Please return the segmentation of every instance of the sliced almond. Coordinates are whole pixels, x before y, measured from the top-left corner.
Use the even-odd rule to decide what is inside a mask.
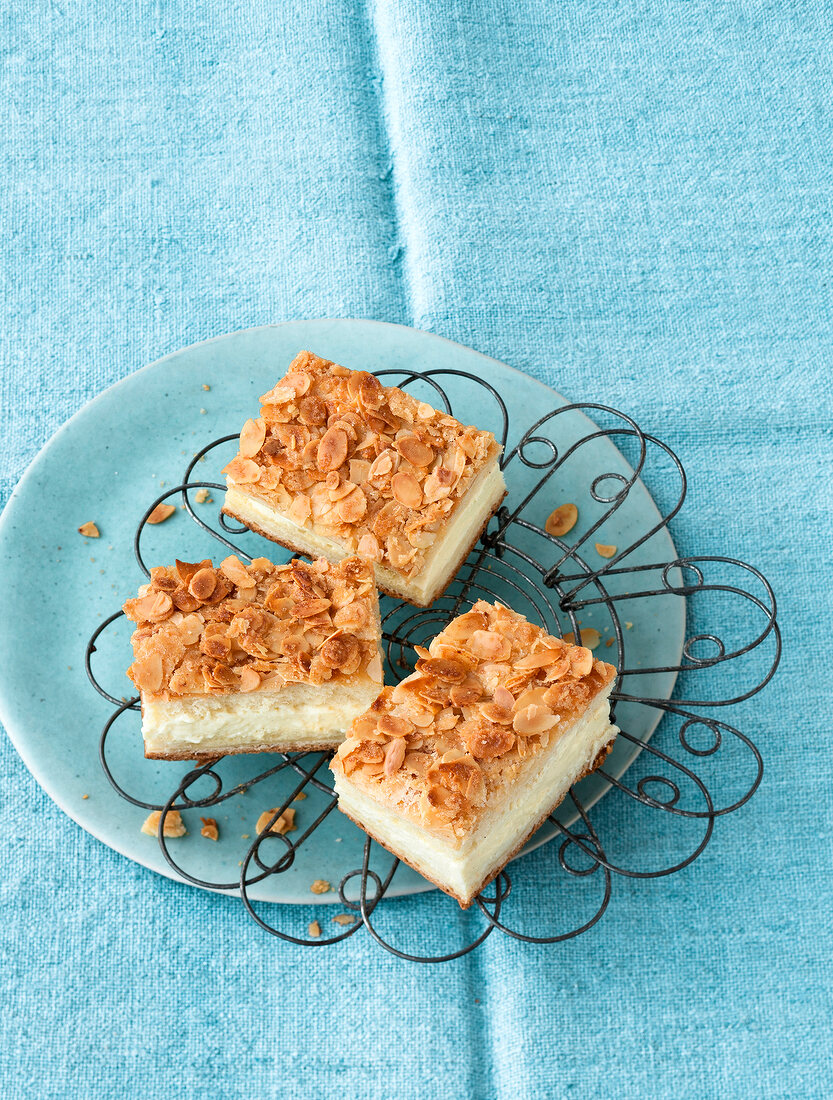
[[[133,681],[141,692],[154,693],[160,690],[162,682],[163,669],[161,653],[154,652],[130,665],[130,674]]]
[[[613,557],[617,552],[617,545],[612,545],[604,544],[597,542],[594,545],[598,554],[604,558],[608,559]]]
[[[256,824],[256,831],[258,835],[268,829],[268,833],[282,835],[295,829],[294,820],[296,812],[294,808],[289,808],[283,811],[271,825],[269,823],[277,812],[277,808],[264,811],[259,817]]]
[[[356,524],[367,512],[367,500],[364,493],[360,487],[354,486],[351,492],[337,503],[336,510],[343,523]]]
[[[401,456],[412,465],[418,467],[427,467],[434,461],[435,453],[431,447],[423,443],[415,435],[405,435],[396,441],[395,445]]]
[[[187,830],[178,810],[169,810],[165,816],[163,828],[163,835],[168,838],[178,838],[186,835]],[[162,811],[153,811],[147,816],[140,830],[147,835],[157,836]]]
[[[389,742],[385,750],[384,765],[383,771],[386,778],[393,776],[399,769],[405,757],[407,743],[404,737],[398,737]]]
[[[245,566],[236,555],[229,555],[219,566],[220,571],[235,585],[239,588],[250,588],[256,586],[256,581]]]
[[[319,470],[328,471],[338,470],[347,458],[348,446],[348,440],[346,432],[340,428],[333,427],[327,430],[319,442],[317,452],[317,463]]]
[[[200,832],[202,836],[216,842],[219,838],[219,831],[216,819],[208,817],[200,817],[203,824]]]
[[[545,529],[548,534],[556,537],[560,537],[567,533],[575,526],[578,516],[578,509],[574,503],[566,503],[555,509],[546,520]]]
[[[207,600],[211,597],[215,590],[217,582],[216,574],[213,568],[207,567],[198,570],[192,577],[189,584],[189,592],[196,598],[203,601]]]
[[[236,457],[225,466],[222,472],[228,475],[231,481],[237,484],[255,483],[260,479],[262,472],[261,467],[251,459],[242,457]]]
[[[579,677],[587,676],[592,671],[594,660],[591,652],[588,648],[581,646],[576,646],[569,651],[569,657],[571,669],[574,674]]]
[[[240,678],[240,690],[244,693],[248,693],[253,691],[260,687],[261,679],[260,673],[249,666],[245,666],[242,671]]]
[[[163,503],[159,503],[153,510],[148,517],[146,522],[151,525],[155,525],[163,522],[175,513],[176,509],[174,505]]]
[[[560,718],[546,707],[541,705],[532,704],[515,714],[512,724],[515,731],[522,736],[531,736],[540,734],[550,729],[559,722]]]
[[[100,534],[99,530],[95,523],[91,521],[88,521],[80,526],[78,530],[84,537],[93,538],[99,538]]]
[[[246,421],[240,434],[240,442],[239,453],[244,458],[253,458],[260,450],[265,442],[266,432],[265,421],[261,418],[256,419],[250,419]]]
[[[396,501],[409,509],[416,509],[422,504],[423,494],[419,484],[411,474],[401,472],[394,475],[391,481],[391,490]]]

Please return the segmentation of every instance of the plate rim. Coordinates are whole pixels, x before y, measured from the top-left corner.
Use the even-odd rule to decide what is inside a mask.
[[[523,370],[468,345],[433,332],[410,325],[361,317],[315,317],[293,319],[252,326],[223,333],[180,347],[132,371],[103,389],[88,400],[51,435],[27,464],[0,512],[0,544],[4,541],[12,507],[52,445],[71,430],[75,422],[95,404],[138,376],[186,353],[244,335],[266,332],[297,325],[373,326],[407,332],[476,355],[533,383],[565,405],[574,404],[558,390]],[[60,795],[60,791],[39,767],[36,756],[28,751],[25,735],[18,734],[5,706],[4,693],[0,689],[0,723],[28,771],[48,797],[78,826],[112,851],[147,870],[177,882],[221,896],[238,897],[240,890],[222,890],[191,882],[175,872],[166,862],[160,868],[144,862],[97,826],[81,819],[78,807]],[[393,887],[384,897],[391,899],[415,896],[437,888],[426,880],[400,892]],[[259,898],[251,894],[258,904],[293,905],[313,903],[305,898]],[[543,838],[536,845],[532,836],[515,859],[551,841],[556,837]],[[645,491],[649,505],[660,519],[662,515],[651,493],[641,476],[637,479]],[[653,737],[664,715],[658,708],[656,719],[642,744],[647,744]],[[315,904],[339,904],[338,896],[323,895],[315,898]],[[610,788],[599,792],[583,805],[587,811],[609,792]],[[669,541],[676,560],[679,555],[667,523],[662,529]],[[666,699],[671,700],[679,675],[679,668],[674,671]],[[680,657],[684,646],[687,614],[683,606]],[[580,407],[573,410],[596,429],[597,425]],[[638,749],[619,777],[628,771],[642,751]],[[611,444],[628,467],[633,468],[612,439]]]

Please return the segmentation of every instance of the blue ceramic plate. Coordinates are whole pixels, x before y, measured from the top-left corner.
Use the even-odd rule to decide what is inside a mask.
[[[445,370],[471,373],[501,394],[509,415],[509,449],[534,420],[567,404],[557,393],[502,363],[431,334],[394,325],[358,320],[320,320],[288,323],[239,332],[181,350],[131,375],[90,402],[58,432],[27,470],[0,519],[0,584],[4,605],[0,631],[0,717],[27,766],[49,795],[79,824],[110,847],[154,870],[174,877],[155,840],[139,831],[147,811],[123,801],[107,782],[98,759],[99,736],[113,708],[91,688],[83,667],[89,635],[143,582],[133,552],[133,532],[152,499],[180,481],[191,456],[215,438],[236,432],[301,348],[357,368],[411,372]],[[185,812],[189,835],[174,842],[180,863],[199,878],[234,881],[262,810],[278,804],[293,780],[285,773],[208,812],[220,822],[221,840],[216,845],[200,837],[197,811]],[[267,901],[310,903],[309,884],[318,877],[335,882],[361,863],[364,834],[334,811],[301,847],[290,870],[265,880],[250,896]],[[520,514],[541,527],[552,508],[569,500],[580,504],[580,522],[566,540],[577,540],[609,507],[591,498],[591,482],[602,473],[630,477],[632,466],[605,434],[578,449]],[[684,637],[684,601],[670,597],[647,618],[636,601],[617,604],[621,621],[634,623],[623,635],[628,666],[637,670],[678,665]],[[107,752],[115,775],[138,799],[164,803],[190,765],[144,760],[137,712],[126,712],[113,729]],[[516,524],[506,537],[521,550],[481,573],[489,590],[531,617],[552,618],[529,578],[536,575],[523,556],[555,561],[558,547]],[[516,458],[506,468],[510,508],[517,507],[542,476],[553,455],[547,438],[563,453],[570,443],[595,431],[582,412],[557,415],[524,454],[530,465]],[[163,524],[145,530],[141,549],[148,563],[193,560],[226,552],[181,509]],[[592,542],[629,546],[658,523],[659,514],[646,488],[637,480],[624,503],[594,534],[581,554],[593,569],[601,564]],[[130,660],[130,625],[121,617],[101,635],[93,662],[99,681],[116,697],[133,693],[123,671]],[[501,412],[489,389],[457,375],[438,376],[459,419],[501,433]],[[630,565],[672,561],[677,557],[669,535],[663,529],[627,558]],[[619,709],[617,721],[642,741],[651,736],[658,711],[628,703]],[[246,756],[223,760],[224,778],[229,787],[267,766],[268,758]],[[671,672],[637,674],[640,694],[667,699],[675,681]],[[595,626],[604,642],[615,633],[604,603],[578,613],[582,630]],[[199,479],[216,483],[234,445],[215,448],[199,466]],[[431,888],[420,876],[401,865],[389,894],[408,894]],[[249,552],[286,558],[275,545],[249,533],[234,540]],[[327,803],[314,789],[297,807],[301,828]],[[436,631],[429,611],[409,620],[410,640],[421,641]],[[621,738],[607,768],[620,776],[636,754]],[[607,785],[591,776],[578,789],[587,806],[601,796]],[[214,500],[194,507],[207,524],[218,527],[219,493]],[[410,390],[436,404],[437,393],[421,379]],[[87,520],[97,523],[101,538],[85,539],[76,531]],[[619,645],[598,648],[597,655],[616,661]],[[551,826],[536,833],[534,846],[552,837]],[[38,586],[31,585],[32,562],[38,565]],[[619,577],[618,592],[629,591],[627,578]],[[617,591],[617,577],[610,577],[607,589]],[[560,616],[563,631],[574,627]]]

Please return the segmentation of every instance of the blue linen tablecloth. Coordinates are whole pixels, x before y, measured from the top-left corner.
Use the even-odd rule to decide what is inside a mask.
[[[69,415],[113,381],[177,347],[242,327],[306,316],[364,316],[424,327],[506,360],[576,399],[601,401],[631,412],[679,451],[691,479],[691,497],[672,530],[683,552],[731,553],[759,565],[776,585],[786,656],[770,689],[731,712],[765,752],[766,778],[749,806],[719,822],[713,842],[689,869],[659,882],[617,881],[608,915],[588,934],[556,947],[534,947],[494,934],[480,951],[437,969],[397,961],[360,934],[334,950],[299,949],[262,935],[235,900],[201,893],[127,862],[78,828],[40,791],[6,738],[0,745],[2,870],[0,1092],[5,1097],[329,1097],[512,1100],[564,1097],[824,1097],[831,1086],[831,802],[829,661],[831,509],[831,14],[829,3],[616,2],[333,0],[113,4],[96,0],[9,0],[1,12],[4,277],[0,406],[0,504],[40,447]],[[419,921],[439,948],[448,909],[433,894],[393,903],[405,925]],[[528,858],[529,913],[554,907],[545,882],[556,853],[552,844]],[[621,827],[622,803],[610,797],[594,813],[608,836]],[[650,842],[658,851],[671,842],[674,821],[655,820]]]

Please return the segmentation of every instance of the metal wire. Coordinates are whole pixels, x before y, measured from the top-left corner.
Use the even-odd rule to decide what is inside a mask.
[[[121,617],[120,611],[105,619],[88,640],[85,669],[95,690],[116,707],[100,734],[100,758],[105,775],[120,796],[136,806],[161,811],[157,837],[167,863],[183,880],[214,890],[237,891],[253,920],[268,933],[297,944],[325,947],[365,930],[382,947],[401,958],[422,962],[448,961],[474,949],[496,930],[528,943],[553,944],[585,932],[599,921],[611,901],[613,877],[654,878],[676,873],[697,858],[711,839],[717,818],[739,809],[761,784],[763,757],[748,736],[729,724],[691,709],[733,705],[750,698],[770,682],[780,659],[781,643],[772,588],[757,568],[729,557],[687,557],[630,565],[627,560],[680,511],[687,491],[683,466],[670,448],[622,413],[599,404],[569,404],[547,413],[528,427],[512,450],[506,450],[510,424],[506,403],[491,385],[467,372],[437,369],[424,372],[384,370],[379,377],[398,376],[402,389],[419,382],[429,385],[436,403],[452,413],[452,403],[440,379],[452,377],[485,390],[496,405],[495,435],[504,443],[503,465],[511,493],[513,462],[542,473],[530,492],[502,507],[448,589],[429,609],[418,609],[384,597],[382,626],[388,665],[386,683],[401,678],[413,669],[413,645],[427,642],[469,603],[508,592],[514,608],[553,631],[560,631],[559,611],[580,638],[579,611],[603,605],[609,613],[618,671],[611,705],[637,705],[661,712],[665,740],[676,719],[680,759],[658,746],[659,735],[647,744],[623,729],[619,735],[664,769],[641,776],[632,786],[603,766],[595,774],[629,803],[700,827],[683,856],[658,869],[640,870],[610,857],[575,790],[568,795],[578,817],[570,829],[553,814],[547,820],[560,837],[556,869],[574,881],[600,881],[602,891],[590,916],[578,918],[558,903],[569,927],[552,935],[538,935],[510,926],[505,918],[513,883],[506,868],[476,901],[473,920],[478,923],[465,942],[438,956],[395,944],[374,919],[400,862],[367,838],[361,868],[346,870],[338,886],[339,901],[357,919],[338,934],[313,938],[276,927],[276,906],[256,907],[250,888],[293,867],[296,855],[336,807],[335,795],[319,775],[327,760],[326,753],[270,754],[270,766],[264,769],[253,755],[251,776],[225,790],[220,758],[188,770],[165,803],[155,804],[136,797],[116,780],[107,761],[108,734],[124,714],[137,712],[139,699],[120,699],[97,680],[91,661],[101,635]],[[163,826],[170,811],[215,807],[281,772],[295,779],[290,793],[249,846],[235,881],[201,879],[179,864],[166,843]],[[667,598],[708,600],[716,592],[738,597],[759,620],[754,635],[733,646],[712,632],[687,637],[679,664],[629,668],[625,663],[625,637],[618,609],[619,602]],[[592,477],[590,497],[604,512],[574,544],[549,534],[529,518],[528,508],[567,461],[598,439],[626,443],[636,455],[629,474],[605,470]],[[589,565],[582,552],[647,474],[655,457],[666,460],[678,482],[673,501],[653,524],[600,565]],[[652,698],[624,686],[626,681],[657,673],[698,675],[747,656],[770,640],[766,669],[731,697],[692,699]],[[202,447],[188,464],[182,483],[161,494],[147,508],[135,532],[134,547],[139,568],[149,577],[140,545],[149,515],[158,504],[177,494],[192,521],[242,560],[253,560],[233,539],[247,530],[219,517],[219,531],[194,511],[189,494],[200,488],[224,491],[222,483],[193,480],[194,468],[212,451],[238,438],[228,434]],[[751,771],[741,792],[721,799],[709,787],[728,771],[712,765],[708,782],[694,770],[698,761],[713,760],[729,743],[747,754]],[[315,818],[295,835],[270,833],[271,826],[298,795],[314,789],[324,804]],[[562,422],[578,411],[611,423],[588,431],[561,451],[553,438]],[[629,581],[627,592],[608,592],[611,579]],[[525,546],[531,537],[543,549],[536,556]],[[699,747],[692,739],[697,728],[709,740]],[[590,864],[582,868],[570,861],[580,853]],[[380,857],[389,864],[381,872],[370,865]],[[742,770],[735,762],[730,769],[734,783]],[[697,656],[696,649],[710,645],[712,654]],[[643,829],[644,851],[651,831]]]

